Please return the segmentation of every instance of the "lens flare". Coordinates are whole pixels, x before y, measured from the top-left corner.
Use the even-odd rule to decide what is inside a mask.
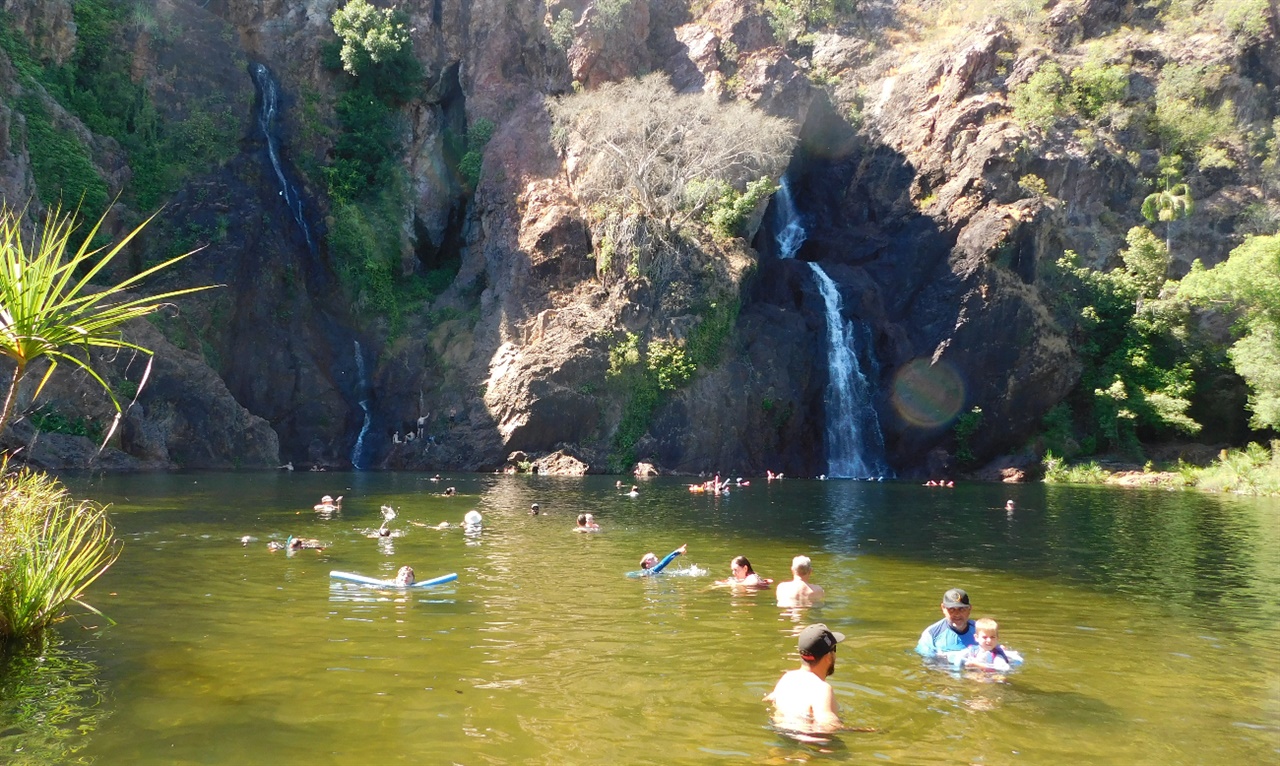
[[[964,383],[954,369],[946,362],[930,363],[928,359],[921,358],[908,363],[896,373],[892,387],[892,403],[899,416],[912,425],[924,428],[935,428],[944,425],[958,413],[965,399]]]

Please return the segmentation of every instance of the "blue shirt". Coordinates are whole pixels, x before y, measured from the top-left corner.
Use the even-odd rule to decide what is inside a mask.
[[[681,551],[678,549],[669,554],[656,565],[647,571],[651,575],[660,573],[664,569],[678,556],[681,555]]]
[[[976,644],[976,636],[973,619],[968,621],[966,629],[963,633],[958,633],[951,626],[947,618],[943,618],[925,629],[922,633],[915,651],[925,657],[930,658],[942,653],[959,651]]]

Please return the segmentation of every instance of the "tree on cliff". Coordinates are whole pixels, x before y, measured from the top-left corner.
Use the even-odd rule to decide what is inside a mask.
[[[34,361],[46,360],[49,364],[32,398],[36,398],[61,361],[79,367],[106,390],[117,410],[116,419],[106,437],[110,438],[120,417],[121,406],[112,389],[95,369],[90,352],[94,348],[112,350],[129,349],[150,356],[153,352],[123,339],[119,327],[128,320],[145,316],[161,308],[167,299],[206,289],[212,286],[180,289],[145,298],[128,297],[124,292],[137,287],[145,279],[191,254],[174,257],[102,290],[89,285],[155,216],[151,217],[107,249],[90,246],[106,218],[94,224],[79,247],[71,251],[70,243],[75,227],[75,215],[55,209],[48,213],[35,243],[24,242],[22,230],[23,213],[6,207],[0,208],[0,352],[14,365],[0,417],[0,435],[7,428],[14,411],[20,385]],[[148,362],[142,384],[151,370]]]
[[[1226,261],[1207,271],[1198,260],[1194,262],[1191,271],[1179,284],[1178,295],[1203,305],[1218,305],[1239,313],[1237,329],[1243,334],[1228,352],[1236,371],[1250,386],[1249,407],[1253,413],[1251,423],[1256,428],[1280,428],[1280,303],[1280,235],[1249,238],[1232,252]]]
[[[678,94],[661,73],[657,73],[564,97],[551,103],[556,141],[567,155],[576,192],[585,203],[634,210],[670,234],[699,217],[730,189],[740,192],[761,177],[775,178],[783,171],[795,141],[794,125],[740,102],[721,102],[711,94]]]

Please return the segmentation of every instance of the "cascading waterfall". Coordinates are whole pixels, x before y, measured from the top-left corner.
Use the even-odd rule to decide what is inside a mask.
[[[303,234],[309,251],[314,255],[316,250],[310,229],[305,218],[301,194],[289,181],[285,173],[280,154],[278,137],[275,130],[279,101],[278,86],[267,67],[261,63],[252,65],[252,73],[261,97],[261,107],[258,117],[258,124],[265,137],[272,166],[279,183],[281,195]]]
[[[372,419],[369,390],[365,363],[359,341],[353,341],[355,356],[357,376],[357,395],[359,399],[359,405],[364,414],[363,423],[351,453],[350,458],[353,468],[357,470],[363,470],[366,466],[363,462],[365,449],[364,444],[365,438],[371,427]]]
[[[857,351],[860,334],[865,334],[865,328],[843,319],[841,297],[835,284],[817,263],[808,262],[825,305],[829,375],[825,402],[826,418],[825,433],[828,476],[842,478],[879,478],[892,474],[883,458],[884,450],[883,437],[872,401],[872,387],[862,370]],[[802,218],[795,206],[788,182],[785,177],[775,197],[776,244],[779,258],[792,259],[808,236]]]

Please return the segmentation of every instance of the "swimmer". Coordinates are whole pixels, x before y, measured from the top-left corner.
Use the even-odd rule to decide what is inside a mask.
[[[536,502],[531,505],[530,514],[535,516],[540,515],[540,505]]]
[[[585,513],[579,515],[576,520],[576,526],[573,531],[580,533],[591,533],[601,531],[601,527],[595,522],[593,514]]]
[[[974,621],[969,619],[971,608],[967,592],[957,587],[945,591],[941,604],[943,618],[926,628],[922,633],[916,647],[916,652],[927,658],[932,658],[938,655],[963,650],[976,644]]]
[[[286,542],[282,544],[276,541],[272,541],[268,543],[268,549],[272,551],[284,549],[292,551],[307,549],[322,550],[326,547],[324,543],[317,539],[289,536]]]
[[[1011,499],[1007,499],[1005,506],[1005,510],[1008,512],[1012,512],[1016,510],[1015,502]]]
[[[651,552],[645,554],[640,561],[640,565],[644,575],[649,576],[656,575],[660,573],[677,557],[687,552],[687,544],[683,544],[678,548],[659,561],[655,554]]]
[[[802,665],[797,669],[786,672],[764,700],[774,706],[773,715],[774,724],[787,730],[808,734],[820,734],[833,732],[842,728],[834,688],[825,680],[835,672],[835,655],[838,643],[844,640],[845,635],[830,631],[823,623],[807,626],[799,635],[797,643]]]
[[[754,570],[748,559],[743,556],[737,556],[731,562],[731,577],[724,580],[717,581],[716,585],[757,589],[768,587],[774,581],[766,578],[761,578]]]
[[[341,510],[341,505],[343,496],[338,496],[336,499],[328,495],[324,495],[319,503],[314,506],[314,511],[331,512]]]
[[[615,483],[615,488],[619,490],[623,489],[623,484],[621,480],[617,480]]]
[[[443,494],[446,496],[456,496],[457,492],[456,487],[450,487],[446,488]]]
[[[1013,665],[1022,664],[1023,658],[1018,652],[1008,649],[999,643],[999,628],[997,622],[990,618],[982,618],[975,621],[974,626],[977,644],[960,651],[946,653],[947,657],[953,666],[1002,672],[1010,670]]]
[[[433,482],[437,482],[441,481],[441,475],[437,474],[429,480]]]
[[[406,587],[412,585],[415,581],[415,577],[414,570],[408,565],[400,567],[394,580],[394,585],[400,587]]]
[[[634,498],[639,496],[638,485],[632,485],[629,492],[628,491],[628,496]]]
[[[791,569],[793,576],[793,580],[780,583],[777,587],[776,592],[777,604],[784,607],[809,606],[823,600],[825,595],[824,589],[820,586],[809,583],[808,579],[812,572],[811,558],[801,555],[793,558]]]
[[[480,527],[482,524],[482,514],[477,510],[469,510],[464,517],[464,525],[468,527]]]

